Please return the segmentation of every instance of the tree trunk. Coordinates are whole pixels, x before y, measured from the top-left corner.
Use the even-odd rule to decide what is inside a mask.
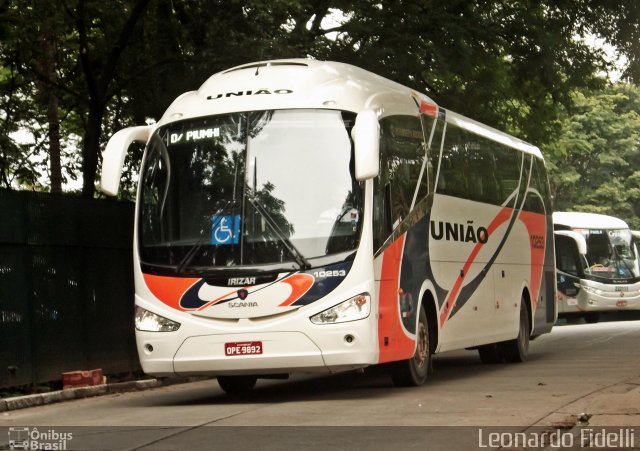
[[[89,199],[93,199],[95,192],[95,182],[97,171],[98,159],[98,155],[100,151],[100,141],[102,121],[104,113],[104,106],[94,104],[90,106],[90,110],[85,130],[82,149],[83,159],[82,171],[83,175],[83,184],[82,197]]]
[[[49,144],[50,168],[51,193],[62,193],[62,180],[61,157],[60,132],[60,125],[58,105],[58,99],[56,95],[50,92],[49,94],[47,115],[49,128],[48,132]]]
[[[50,168],[50,188],[52,193],[62,193],[61,147],[60,142],[60,123],[58,106],[59,102],[57,95],[53,88],[57,80],[56,69],[56,49],[55,34],[53,30],[49,29],[44,34],[42,43],[43,49],[43,57],[42,66],[44,74],[47,80],[42,84],[43,93],[46,99],[47,108],[48,133]]]

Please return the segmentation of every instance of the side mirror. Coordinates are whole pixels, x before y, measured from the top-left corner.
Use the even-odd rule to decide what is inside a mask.
[[[377,176],[379,171],[379,140],[380,128],[376,112],[372,110],[363,110],[356,117],[355,123],[351,133],[355,148],[355,176],[358,181],[363,181]]]
[[[586,255],[587,251],[587,247],[586,240],[582,234],[577,232],[566,230],[561,230],[553,232],[556,235],[565,236],[570,238],[575,242],[579,255]]]
[[[103,159],[100,186],[101,191],[110,196],[114,196],[118,193],[121,176],[127,149],[133,141],[147,143],[153,126],[139,126],[137,127],[130,127],[119,131],[110,138],[102,155]]]

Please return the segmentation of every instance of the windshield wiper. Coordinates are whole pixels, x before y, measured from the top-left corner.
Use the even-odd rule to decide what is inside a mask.
[[[269,226],[276,236],[284,245],[293,257],[301,269],[309,269],[312,265],[287,237],[278,226],[269,213],[263,208],[252,194],[249,192],[246,198],[249,202],[263,218],[268,226]]]

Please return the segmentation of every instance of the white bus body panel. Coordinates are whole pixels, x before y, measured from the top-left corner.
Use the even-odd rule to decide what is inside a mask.
[[[529,235],[524,225],[517,220],[497,258],[472,296],[456,316],[450,317],[441,329],[438,352],[469,347],[511,339],[517,335],[520,300],[523,289],[530,285],[530,271]],[[487,228],[502,209],[498,207],[483,205],[474,202],[436,194],[431,217],[437,226],[440,221],[477,228],[482,226]],[[443,287],[453,287],[463,268],[465,262],[469,260],[474,244],[462,241],[434,240],[432,233],[429,249],[434,270],[435,282]],[[496,228],[491,235],[490,242],[482,246],[464,276],[466,282],[472,281],[483,271],[487,263],[498,250],[496,246],[508,231],[506,222]]]
[[[603,284],[592,280],[582,279],[580,281],[581,288],[576,296],[568,296],[559,291],[558,296],[558,314],[578,314],[583,313],[628,310],[640,310],[640,282],[622,285]]]
[[[341,284],[324,298],[307,305],[275,315],[233,318],[199,312],[190,313],[176,310],[161,301],[148,287],[138,259],[137,222],[134,243],[135,299],[136,305],[181,324],[176,332],[135,332],[143,371],[156,376],[184,375],[271,374],[297,372],[333,372],[380,363],[386,337],[380,336],[379,295],[386,289],[383,256],[373,257],[372,207],[373,203],[373,180],[367,180],[365,191],[365,211],[360,245],[350,272]],[[277,109],[316,108],[357,112],[374,109],[380,117],[395,114],[406,114],[412,104],[428,98],[396,83],[350,65],[303,60],[288,60],[261,63],[232,69],[212,76],[196,91],[185,93],[173,102],[154,129],[172,122],[196,117],[235,112]],[[508,238],[477,290],[462,309],[450,317],[446,314],[446,299],[435,299],[439,330],[438,352],[512,339],[517,336],[519,312],[522,293],[531,289],[531,260],[528,230],[517,219]],[[451,290],[474,245],[470,243],[429,240],[435,281],[421,280],[425,291],[433,282]],[[487,227],[500,212],[500,208],[435,194],[432,219]],[[367,319],[330,325],[313,325],[310,317],[361,293],[371,294],[371,311]],[[447,112],[445,120],[538,157],[541,152],[535,147],[455,113]],[[264,347],[262,354],[246,356],[225,356],[225,343],[261,341]],[[464,281],[474,279],[485,268],[496,248],[484,245],[470,264]],[[405,330],[403,340],[411,355],[416,336]],[[506,226],[502,223],[492,233],[496,236],[504,235]],[[397,299],[398,285],[390,293]],[[405,242],[398,254],[401,262]]]
[[[576,295],[570,295],[558,290],[557,295],[558,314],[566,316],[589,313],[627,310],[640,310],[640,282],[630,283],[603,283],[589,279],[576,277],[559,271],[560,283],[573,278],[578,286]],[[601,214],[581,212],[553,212],[553,221],[555,226],[569,227],[572,231],[559,230],[555,233],[570,236],[577,234],[576,230],[616,230],[629,229],[628,223],[616,217]],[[586,254],[586,243],[583,238],[577,245],[580,252]],[[633,231],[629,231],[633,237]]]
[[[626,222],[618,218],[606,215],[593,213],[577,212],[553,212],[553,219],[554,225],[562,225],[573,228],[592,229],[628,229],[629,227]]]

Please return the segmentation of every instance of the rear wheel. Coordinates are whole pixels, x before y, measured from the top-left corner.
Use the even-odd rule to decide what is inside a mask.
[[[255,386],[258,378],[254,376],[218,376],[217,378],[219,386],[227,393],[233,395],[242,395],[251,392]]]
[[[416,338],[417,341],[414,356],[410,359],[394,363],[391,369],[391,378],[395,386],[418,386],[424,384],[431,368],[431,355],[429,337],[429,328],[426,314],[423,308],[420,308],[418,327]]]
[[[515,339],[499,343],[498,350],[507,362],[516,363],[527,361],[530,335],[530,324],[527,306],[524,296],[521,300],[520,313],[520,322],[518,335]]]

